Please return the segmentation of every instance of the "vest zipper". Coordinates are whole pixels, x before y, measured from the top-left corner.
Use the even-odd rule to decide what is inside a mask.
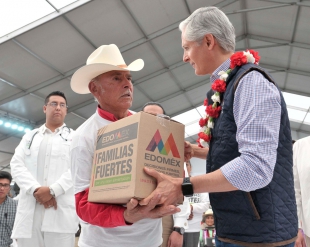
[[[260,220],[260,218],[261,218],[255,205],[252,197],[249,191],[248,193],[247,191],[247,195],[249,200],[254,214],[256,218],[256,220]]]

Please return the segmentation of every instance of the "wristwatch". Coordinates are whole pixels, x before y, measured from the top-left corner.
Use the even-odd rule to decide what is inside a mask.
[[[49,186],[50,191],[50,195],[51,194],[53,198],[55,198],[55,194],[54,190],[50,187]]]
[[[182,227],[174,227],[173,230],[174,231],[178,232],[180,235],[184,235],[185,231],[186,230]]]
[[[183,196],[190,197],[194,196],[193,195],[193,186],[191,182],[190,181],[190,177],[185,177],[182,184],[182,190]]]

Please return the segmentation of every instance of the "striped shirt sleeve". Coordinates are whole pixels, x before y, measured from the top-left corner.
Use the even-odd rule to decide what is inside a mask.
[[[279,135],[281,112],[281,100],[279,91],[274,84],[270,82],[259,72],[254,71],[249,73],[241,79],[235,93],[233,112],[237,128],[236,138],[241,156],[234,159],[223,166],[221,170],[226,179],[234,186],[240,190],[245,191],[253,191],[268,185],[272,179],[276,160]]]

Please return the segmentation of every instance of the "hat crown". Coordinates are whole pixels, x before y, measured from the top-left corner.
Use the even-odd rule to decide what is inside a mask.
[[[131,63],[127,66],[118,47],[114,43],[109,45],[103,45],[97,48],[88,58],[86,62],[86,65],[80,68],[72,75],[71,80],[71,87],[74,92],[82,94],[90,93],[88,86],[89,82],[94,78],[101,74],[111,71],[115,70],[126,71],[137,71],[141,70],[144,66],[144,61],[141,59],[137,59]]]
[[[103,45],[96,49],[88,58],[86,63],[87,65],[94,64],[108,64],[117,66],[122,65],[126,65],[124,60],[119,49],[118,48],[115,44],[111,44],[109,45]]]
[[[204,215],[213,215],[213,210],[211,209],[207,209],[209,210],[205,211]]]

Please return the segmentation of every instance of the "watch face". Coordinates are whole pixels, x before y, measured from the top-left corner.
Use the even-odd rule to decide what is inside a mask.
[[[184,196],[192,196],[193,194],[193,188],[191,183],[185,183],[187,184],[182,184],[182,191]]]
[[[180,233],[183,235],[185,232],[185,230],[182,226],[180,229]]]

